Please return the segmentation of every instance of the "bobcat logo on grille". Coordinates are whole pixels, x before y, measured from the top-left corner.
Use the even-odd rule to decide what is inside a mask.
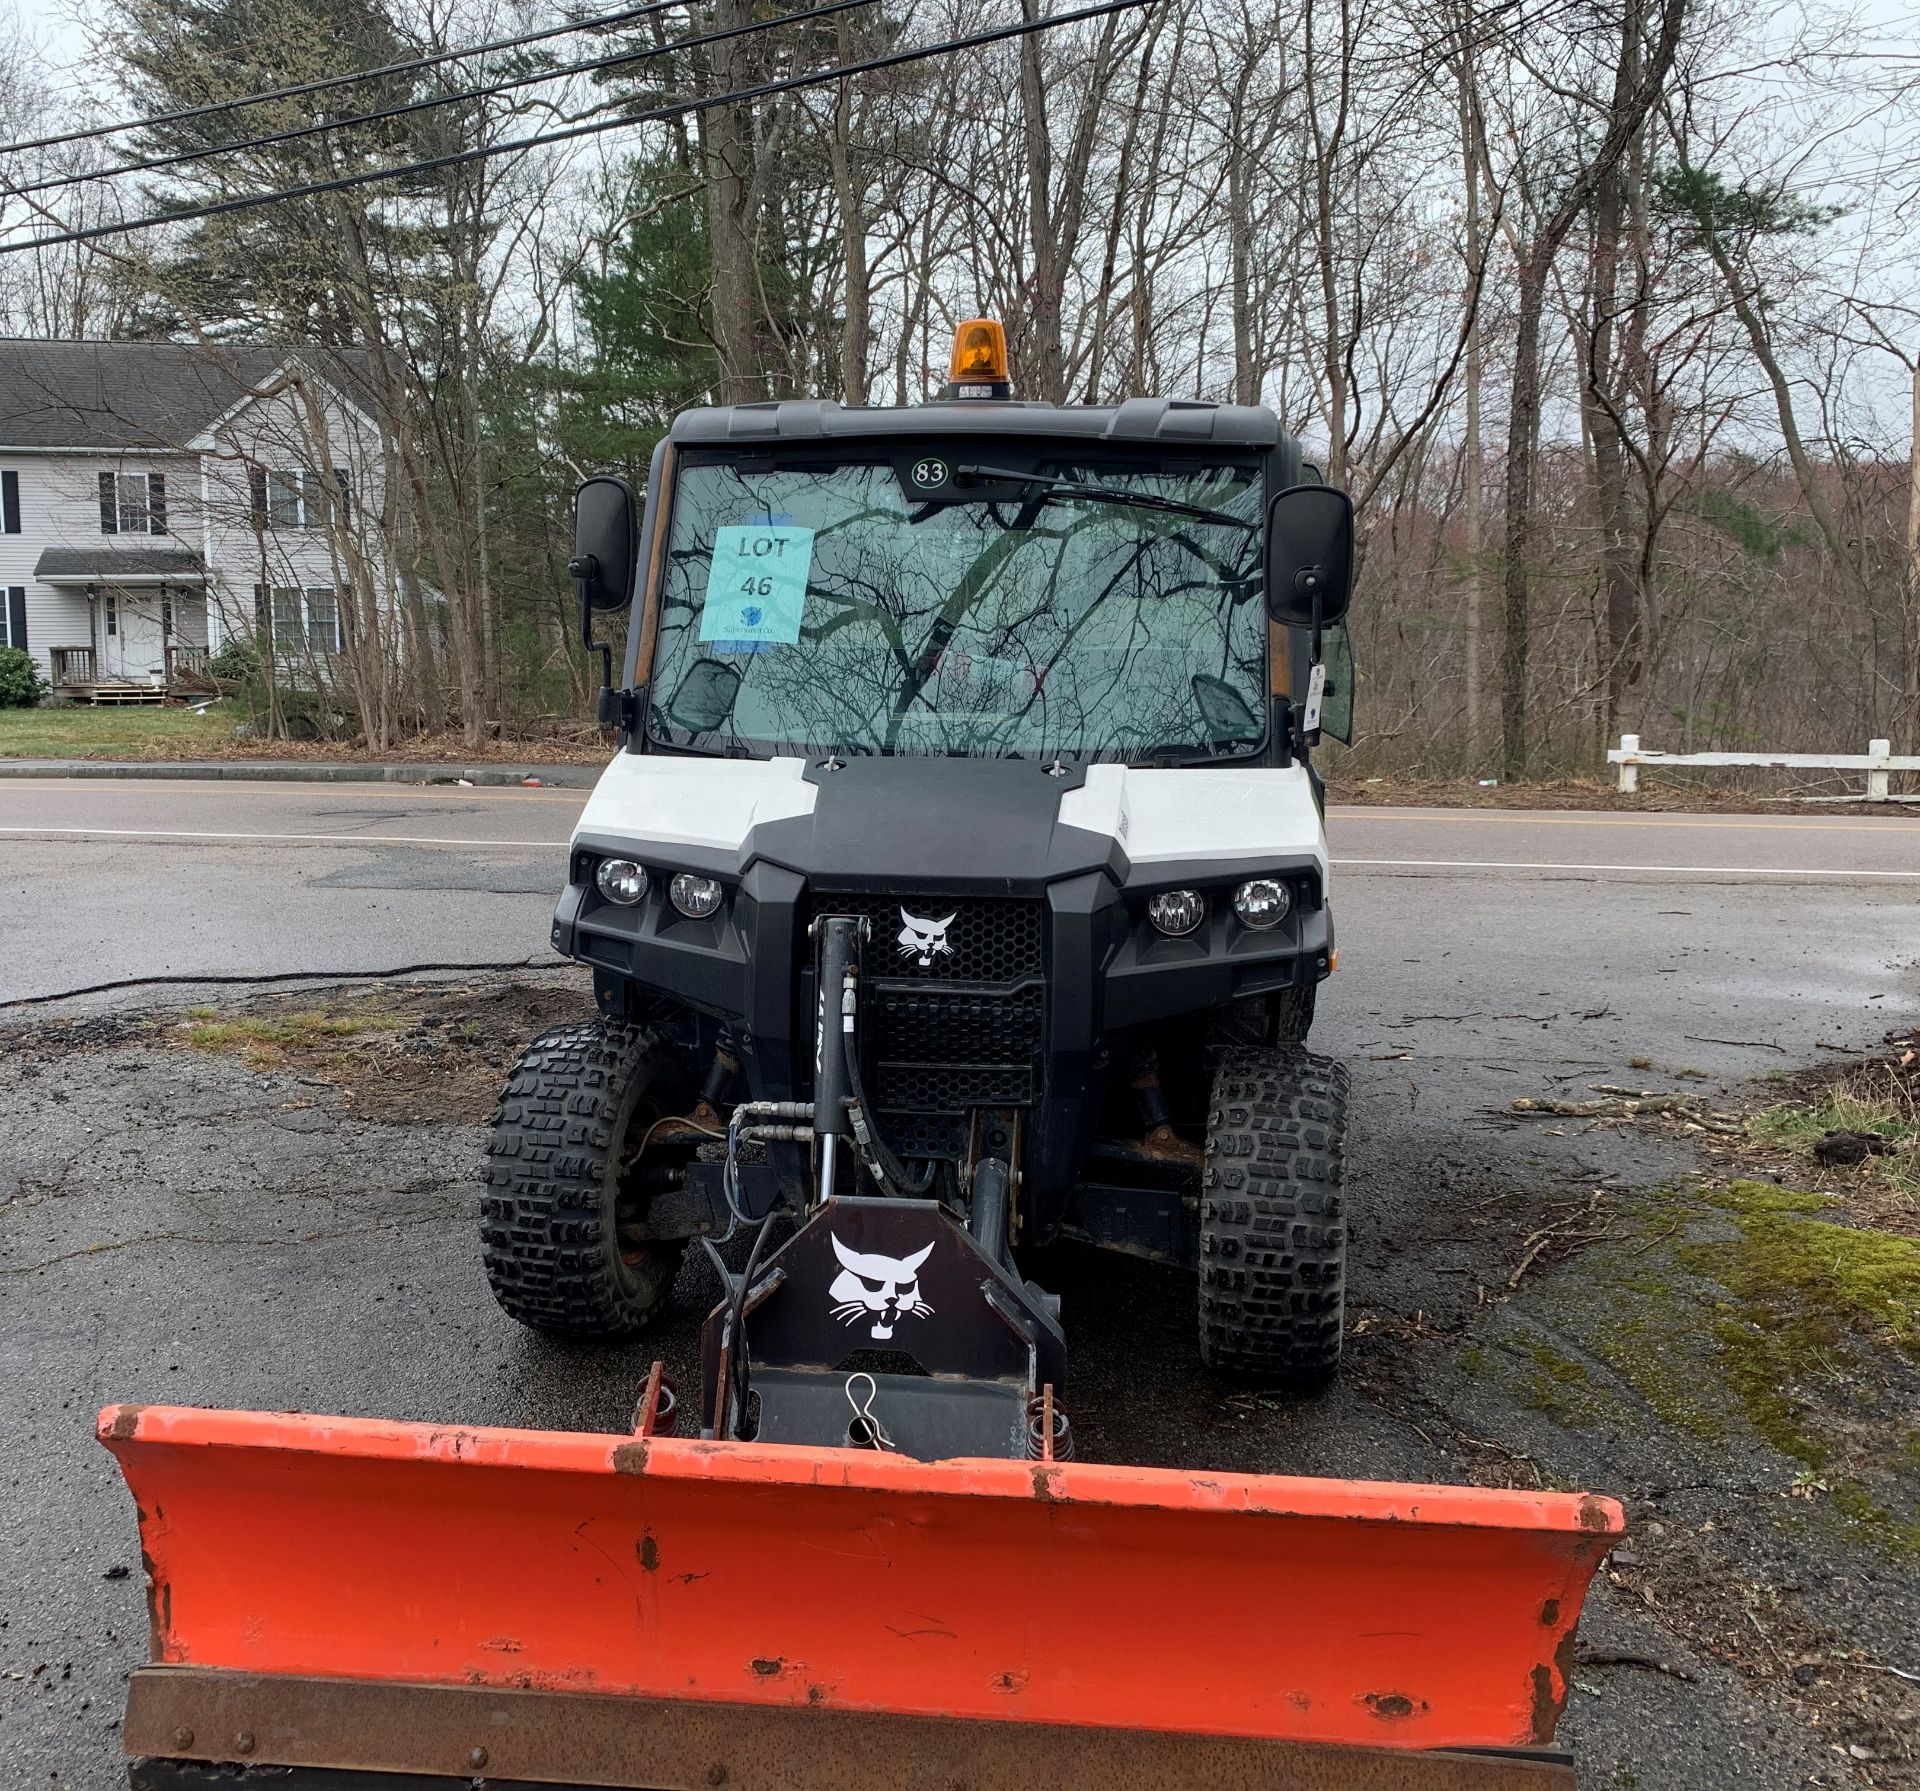
[[[948,930],[957,916],[957,910],[942,919],[922,919],[901,907],[899,913],[903,924],[896,941],[896,949],[901,957],[912,961],[920,968],[930,968],[936,957],[953,955],[953,948],[948,939]]]

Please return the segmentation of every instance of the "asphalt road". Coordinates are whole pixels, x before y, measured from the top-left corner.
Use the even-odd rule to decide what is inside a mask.
[[[1645,1056],[1725,1077],[1808,1059],[1821,1045],[1866,1045],[1920,1010],[1920,815],[1744,816],[1345,808],[1329,817],[1341,968],[1322,999],[1316,1044],[1362,1062],[1410,1049],[1428,1078],[1445,1066],[1449,1104],[1499,1096],[1517,1070]],[[553,964],[545,934],[581,792],[74,782],[0,784],[0,1017],[24,1004],[93,1013],[214,992],[200,981],[398,970],[409,966]]]
[[[1236,1403],[1193,1365],[1191,1278],[1103,1257],[1050,1261],[1044,1276],[1064,1294],[1075,1363],[1074,1425],[1086,1458],[1424,1480],[1466,1478],[1491,1445],[1566,1479],[1628,1493],[1637,1526],[1653,1518],[1713,1549],[1754,1531],[1714,1572],[1795,1592],[1854,1646],[1913,1668],[1914,1586],[1855,1556],[1777,1559],[1765,1511],[1786,1508],[1790,1463],[1609,1421],[1574,1432],[1435,1365],[1431,1338],[1556,1321],[1551,1300],[1580,1300],[1579,1264],[1531,1279],[1513,1304],[1477,1310],[1475,1280],[1503,1287],[1514,1239],[1476,1240],[1459,1215],[1503,1189],[1553,1211],[1597,1182],[1644,1187],[1687,1166],[1686,1152],[1629,1134],[1514,1131],[1496,1117],[1510,1097],[1692,1067],[1714,1087],[1875,1040],[1920,1015],[1920,818],[1535,814],[1355,809],[1332,816],[1342,968],[1324,995],[1313,1041],[1355,1071],[1354,1307],[1369,1320],[1336,1392],[1303,1406]],[[114,1727],[124,1674],[145,1652],[131,1512],[89,1423],[105,1399],[159,1399],[556,1427],[620,1427],[655,1349],[692,1385],[691,1356],[711,1287],[690,1269],[669,1322],[635,1350],[565,1350],[518,1331],[488,1301],[470,1235],[479,1135],[471,1125],[371,1124],[325,1091],[224,1057],[46,1030],[0,1039],[0,1756],[0,1788],[103,1788],[118,1782]],[[220,993],[203,979],[545,962],[546,925],[577,793],[75,783],[0,786],[0,1005],[0,1023],[135,1013]],[[1614,1791],[1866,1783],[1866,1769],[1716,1660],[1692,1656],[1691,1679],[1626,1667],[1584,1669],[1568,1718],[1589,1786]],[[1626,1594],[1598,1583],[1582,1634],[1626,1656],[1670,1658],[1678,1644]]]
[[[1727,1073],[1754,1066],[1759,1043],[1803,1052],[1821,1041],[1857,1044],[1911,1010],[1916,990],[1897,975],[1911,962],[1920,906],[1920,816],[1729,816],[1351,808],[1330,816],[1342,970],[1325,1006],[1330,1046],[1364,1043],[1369,1021],[1430,1013],[1470,1017],[1478,1056],[1490,1037],[1531,1041],[1545,1012],[1587,1014],[1581,1038],[1676,1037],[1695,1066]],[[421,965],[547,962],[545,930],[581,792],[75,782],[0,785],[0,1005],[126,982],[388,970]],[[91,999],[96,1008],[123,998],[116,988]]]

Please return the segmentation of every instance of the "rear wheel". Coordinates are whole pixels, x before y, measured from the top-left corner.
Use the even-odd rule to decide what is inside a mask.
[[[1308,1387],[1324,1384],[1338,1369],[1343,1327],[1346,1232],[1342,1201],[1347,1076],[1344,1066],[1294,1045],[1269,1049],[1227,1051],[1218,1062],[1208,1126],[1199,1236],[1199,1313],[1201,1358],[1212,1367],[1274,1383]]]
[[[665,1149],[642,1151],[654,1120],[679,1109],[680,1065],[667,1043],[645,1028],[595,1020],[547,1033],[530,1044],[512,1070],[495,1113],[489,1142],[482,1233],[485,1266],[495,1297],[510,1317],[538,1330],[577,1337],[626,1338],[641,1330],[667,1300],[686,1245],[638,1237],[652,1182],[669,1168]]]

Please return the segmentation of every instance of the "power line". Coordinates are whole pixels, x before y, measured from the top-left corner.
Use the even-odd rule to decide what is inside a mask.
[[[0,244],[0,255],[130,234],[169,223],[186,222],[479,161],[582,138],[620,128],[697,114],[714,108],[819,85],[1154,4],[1157,0],[1105,0],[1065,13],[1031,19],[924,46],[627,115],[379,169],[80,230],[68,230]]]
[[[513,49],[572,33],[607,28],[634,21],[673,7],[688,4],[688,0],[649,0],[643,4],[460,49],[451,49],[376,68],[326,77],[162,114],[1,145],[0,155],[9,155],[205,117],[225,111],[426,69],[451,61]]]
[[[828,4],[675,40],[611,58],[593,58],[442,95],[424,97],[376,111],[324,120],[259,136],[187,150],[87,172],[60,175],[18,186],[0,180],[0,198],[17,197],[140,173],[292,141],[340,129],[356,128],[427,110],[497,95],[527,86],[605,69],[615,69],[789,24],[803,24],[855,8],[876,4],[878,0],[831,0]],[[661,5],[681,6],[686,0],[660,0]]]

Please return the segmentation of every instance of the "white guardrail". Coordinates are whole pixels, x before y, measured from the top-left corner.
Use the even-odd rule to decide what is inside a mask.
[[[1920,800],[1920,797],[1894,796],[1888,787],[1891,772],[1920,772],[1920,756],[1894,756],[1888,739],[1870,740],[1866,754],[1786,754],[1718,752],[1674,753],[1642,748],[1638,735],[1622,735],[1619,748],[1607,751],[1607,762],[1618,766],[1618,790],[1629,793],[1637,790],[1639,767],[1746,767],[1827,770],[1856,770],[1866,772],[1866,801]],[[1859,800],[1852,797],[1807,798],[1807,800]]]

